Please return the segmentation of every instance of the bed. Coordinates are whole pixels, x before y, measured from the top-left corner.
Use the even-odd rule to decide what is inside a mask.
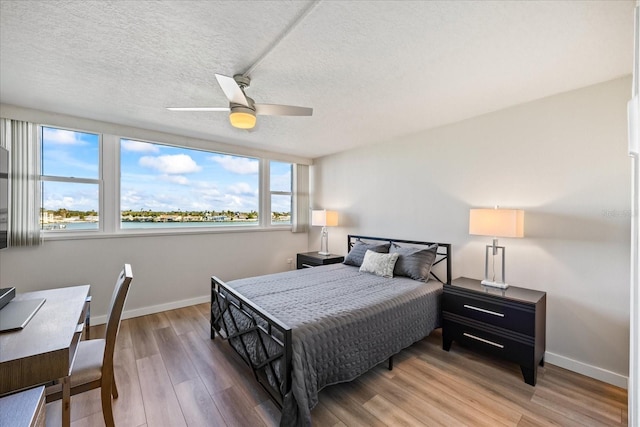
[[[450,244],[349,235],[347,239],[348,253],[343,263],[329,265],[225,282],[214,276],[211,280],[211,338],[218,336],[226,340],[251,368],[257,381],[281,409],[281,426],[305,426],[311,424],[310,411],[316,405],[319,391],[326,386],[352,380],[382,362],[388,361],[391,370],[393,355],[430,334],[433,329],[440,327],[440,299],[443,284],[451,284]]]

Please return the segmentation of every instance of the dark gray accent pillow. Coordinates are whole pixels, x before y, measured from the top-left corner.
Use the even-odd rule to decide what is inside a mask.
[[[389,253],[390,243],[380,244],[374,243],[370,244],[357,240],[345,258],[343,263],[347,265],[351,265],[359,267],[361,266],[365,255],[367,250],[371,250],[378,253]]]
[[[404,276],[409,277],[415,280],[424,281],[428,281],[431,268],[436,258],[438,244],[433,244],[427,248],[405,247],[404,248],[394,243],[391,248],[389,253],[398,253],[399,256],[394,268],[394,276]]]

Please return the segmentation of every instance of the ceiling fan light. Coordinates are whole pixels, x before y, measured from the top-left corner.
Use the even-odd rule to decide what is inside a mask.
[[[229,115],[229,119],[232,126],[241,129],[251,129],[255,126],[256,122],[256,118],[255,113],[251,110],[247,108],[237,108],[233,109]]]

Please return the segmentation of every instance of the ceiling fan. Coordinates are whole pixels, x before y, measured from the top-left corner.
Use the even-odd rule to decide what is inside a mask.
[[[199,111],[230,112],[229,119],[232,126],[242,129],[252,129],[256,123],[256,115],[291,116],[312,116],[313,108],[274,104],[261,104],[255,103],[253,99],[247,96],[244,91],[250,84],[250,77],[242,74],[238,74],[231,77],[215,74],[218,83],[225,94],[229,101],[229,107],[167,107],[168,110],[175,111]]]

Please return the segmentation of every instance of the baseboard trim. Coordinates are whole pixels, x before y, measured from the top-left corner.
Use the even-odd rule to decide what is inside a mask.
[[[205,296],[203,296],[157,305],[138,308],[137,309],[127,310],[123,312],[122,319],[132,318],[185,307],[202,303],[210,302],[211,298],[210,294]],[[91,325],[96,325],[105,324],[107,319],[106,314],[101,316],[90,317]]]
[[[545,352],[545,363],[549,363],[574,372],[602,381],[612,385],[626,389],[628,388],[628,377],[591,365],[556,354],[548,352]]]

